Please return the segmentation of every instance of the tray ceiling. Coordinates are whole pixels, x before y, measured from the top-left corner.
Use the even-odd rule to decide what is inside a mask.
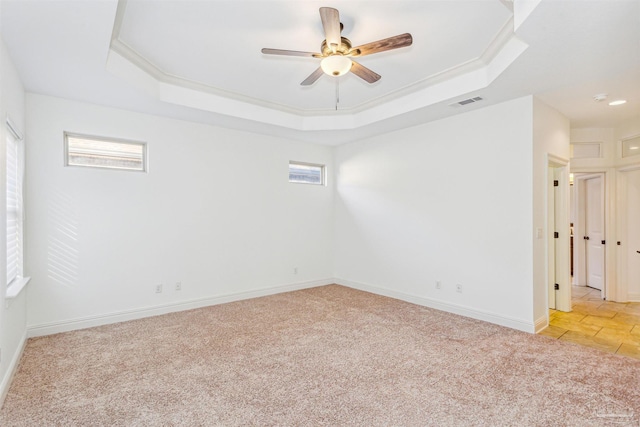
[[[256,132],[321,143],[336,144],[413,125],[531,94],[557,108],[577,126],[611,126],[640,114],[640,3],[635,0],[553,1],[492,0],[392,1],[369,2],[342,0],[329,4],[315,1],[210,1],[170,0],[160,1],[120,0],[86,1],[52,0],[44,2],[2,0],[2,36],[28,91]],[[408,32],[413,35],[413,46],[359,58],[359,62],[383,76],[379,83],[369,84],[351,74],[339,78],[339,103],[336,111],[336,78],[324,76],[310,88],[299,85],[320,64],[315,58],[267,56],[259,51],[264,47],[318,52],[324,36],[318,9],[325,6],[338,8],[344,28],[343,35],[357,45]],[[592,101],[597,92],[628,99],[626,106],[614,110]],[[459,108],[457,101],[477,96],[484,100]]]

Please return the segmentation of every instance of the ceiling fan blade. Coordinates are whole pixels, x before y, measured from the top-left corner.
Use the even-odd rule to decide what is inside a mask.
[[[325,34],[326,43],[335,53],[335,47],[340,46],[341,42],[341,28],[338,10],[330,7],[321,7],[319,10]]]
[[[380,75],[356,62],[352,60],[352,66],[350,71],[356,75],[369,83],[374,83],[382,77]]]
[[[307,86],[311,85],[317,81],[324,73],[321,67],[318,68],[302,82],[301,83],[302,86]]]
[[[322,54],[318,53],[299,51],[288,50],[278,49],[264,48],[260,51],[264,54],[277,55],[290,56],[311,57],[315,57],[317,58],[322,57]]]
[[[410,46],[413,40],[411,34],[407,33],[399,35],[373,42],[352,48],[349,53],[350,56],[362,56],[400,48]]]

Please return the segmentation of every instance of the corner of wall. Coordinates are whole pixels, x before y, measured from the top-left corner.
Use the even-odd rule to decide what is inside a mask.
[[[24,293],[9,302],[5,297],[6,284],[6,264],[0,264],[0,323],[0,349],[1,353],[0,368],[0,401],[4,398],[9,386],[13,374],[21,357],[26,338],[26,297]],[[20,131],[24,133],[24,122],[25,94],[20,78],[4,42],[0,37],[0,97],[0,148],[4,153],[5,149],[7,131],[5,123],[6,117],[10,117],[13,124],[18,127]],[[0,231],[0,258],[6,259],[6,230]],[[5,186],[6,166],[3,160],[0,164],[0,188],[4,191]],[[1,197],[0,216],[0,222],[6,221],[6,199]]]

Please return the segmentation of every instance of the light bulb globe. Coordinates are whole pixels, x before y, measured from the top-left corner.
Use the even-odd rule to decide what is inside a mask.
[[[331,76],[341,76],[347,73],[351,69],[352,65],[352,61],[347,57],[340,55],[336,54],[324,58],[321,62],[321,67],[324,73]]]

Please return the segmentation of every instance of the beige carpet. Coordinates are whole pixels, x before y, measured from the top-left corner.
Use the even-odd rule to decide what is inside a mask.
[[[333,285],[29,340],[23,358],[0,415],[1,426],[321,426],[573,426],[640,425],[640,361],[502,327],[338,286]]]

